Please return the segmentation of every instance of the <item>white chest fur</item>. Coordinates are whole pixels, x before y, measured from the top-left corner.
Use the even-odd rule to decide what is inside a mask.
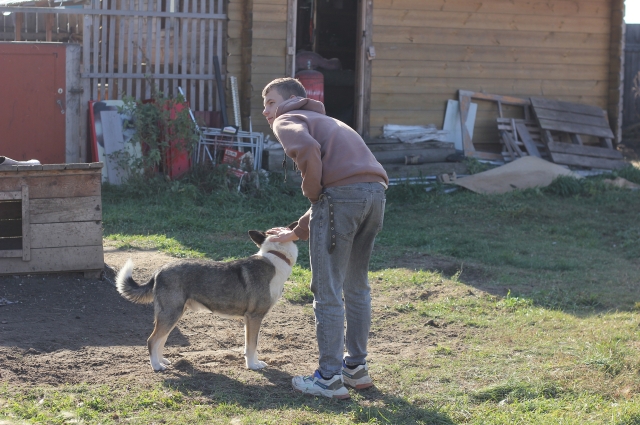
[[[264,257],[270,260],[273,265],[274,263],[275,271],[275,276],[271,279],[270,284],[270,292],[272,304],[274,304],[281,296],[283,292],[284,288],[284,284],[291,274],[292,268],[281,259],[273,254],[265,253]]]

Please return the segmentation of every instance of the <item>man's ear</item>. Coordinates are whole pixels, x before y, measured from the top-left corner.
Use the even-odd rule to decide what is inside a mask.
[[[292,99],[297,97],[299,96],[293,95],[291,95],[289,99]]]
[[[297,227],[298,223],[298,221],[297,221],[295,222],[294,222],[288,225],[287,227],[289,230],[293,230]]]
[[[248,231],[249,236],[254,243],[259,247],[263,244],[267,237],[268,236],[264,233],[259,231],[253,230],[249,230],[251,231]]]

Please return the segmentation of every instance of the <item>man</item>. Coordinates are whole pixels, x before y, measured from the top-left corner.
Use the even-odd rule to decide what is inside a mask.
[[[368,337],[371,319],[371,299],[368,278],[368,266],[376,235],[382,229],[385,201],[384,192],[388,184],[388,177],[360,136],[346,124],[327,116],[321,102],[306,98],[306,91],[297,79],[281,78],[271,82],[263,89],[264,107],[263,113],[288,156],[295,162],[302,174],[302,192],[311,201],[311,207],[300,219],[294,231],[279,227],[270,231],[280,241],[309,240],[310,258],[312,274],[311,290],[314,295],[314,308],[319,355],[319,367],[311,376],[295,376],[292,382],[293,388],[304,393],[342,399],[351,397],[344,384],[359,389],[373,386],[366,361]],[[347,323],[345,340],[344,319],[346,314]],[[347,352],[343,359],[345,344]]]

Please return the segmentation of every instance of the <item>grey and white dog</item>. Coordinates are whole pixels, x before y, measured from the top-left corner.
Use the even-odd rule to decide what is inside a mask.
[[[132,279],[133,263],[130,258],[117,275],[116,285],[118,292],[129,301],[142,304],[154,303],[155,327],[147,342],[152,368],[157,371],[164,370],[170,362],[163,356],[163,349],[168,336],[187,308],[197,311],[209,311],[225,317],[243,317],[245,325],[245,353],[246,367],[255,370],[264,368],[267,364],[258,360],[257,353],[258,336],[262,320],[282,295],[285,282],[288,278],[297,259],[298,250],[294,242],[273,242],[271,237],[262,232],[251,230],[248,235],[260,249],[257,254],[246,258],[228,262],[218,262],[207,260],[181,260],[167,264],[156,271],[146,284],[140,285]],[[288,227],[293,230],[297,222]]]

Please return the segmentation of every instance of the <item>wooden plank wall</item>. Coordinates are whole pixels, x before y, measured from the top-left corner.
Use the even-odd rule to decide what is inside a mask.
[[[230,0],[228,6],[228,44],[227,69],[228,75],[238,76],[239,82],[239,87],[245,89],[240,95],[241,99],[250,99],[250,112],[248,107],[241,107],[241,112],[243,119],[243,129],[248,130],[248,115],[252,118],[253,131],[258,131],[267,134],[272,134],[262,114],[262,100],[261,93],[264,86],[273,79],[285,76],[286,56],[287,8],[287,0]],[[245,42],[247,47],[251,48],[251,64],[243,64],[242,56],[244,19],[247,14],[251,14],[252,25],[251,29],[252,39]],[[228,116],[232,116],[232,106],[228,83],[227,94]],[[249,10],[245,10],[246,2],[250,5]],[[242,105],[247,105],[249,102],[240,101]],[[246,69],[243,74],[243,65]]]
[[[28,235],[30,246],[30,261],[24,261],[20,258],[0,258],[0,275],[9,273],[37,273],[42,272],[102,270],[104,266],[102,236],[101,169],[93,164],[83,164],[85,169],[26,171],[0,171],[0,193],[19,190],[24,186],[28,187],[29,214],[27,218],[29,227]]]
[[[379,135],[383,124],[433,124],[442,126],[447,99],[456,99],[458,89],[521,97],[540,96],[561,100],[591,104],[607,109],[609,102],[610,58],[612,23],[612,0],[603,0],[532,2],[528,0],[487,0],[480,2],[473,0],[374,0],[373,39],[377,55],[372,65],[371,136]],[[474,140],[497,143],[497,131],[495,127],[495,105],[480,103],[474,136]]]

